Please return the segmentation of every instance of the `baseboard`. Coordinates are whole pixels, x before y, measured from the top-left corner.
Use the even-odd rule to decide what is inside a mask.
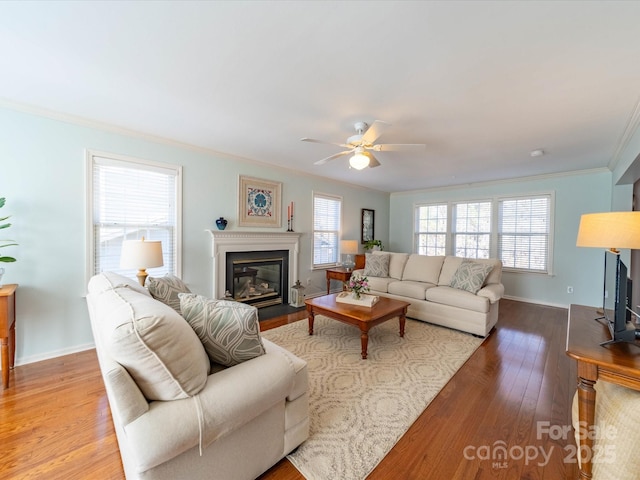
[[[16,358],[15,366],[19,366],[33,363],[41,361],[48,360],[66,355],[72,354],[88,350],[95,348],[95,344],[93,343],[76,346],[64,349],[53,351],[42,354],[30,356]]]
[[[539,301],[531,299],[507,295],[505,295],[501,298],[525,303],[529,303],[533,304],[558,308],[568,309],[570,305],[566,304],[559,304]]]

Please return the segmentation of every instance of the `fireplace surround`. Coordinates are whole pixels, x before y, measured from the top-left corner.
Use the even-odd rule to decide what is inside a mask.
[[[227,287],[227,280],[229,276],[227,270],[227,254],[241,252],[263,252],[284,251],[288,253],[286,272],[287,284],[281,287],[285,292],[285,296],[298,279],[298,259],[301,234],[290,232],[252,232],[230,231],[219,231],[207,230],[211,237],[212,245],[211,253],[213,261],[212,284],[212,290],[213,298],[224,298]]]

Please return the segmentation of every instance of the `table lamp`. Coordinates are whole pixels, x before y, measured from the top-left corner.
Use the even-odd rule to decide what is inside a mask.
[[[120,268],[131,268],[138,269],[137,277],[140,284],[144,286],[148,275],[145,269],[163,266],[163,259],[162,246],[160,241],[145,241],[143,236],[141,240],[125,240],[122,246],[120,264]]]
[[[346,255],[346,260],[344,264],[345,268],[351,269],[355,266],[352,255],[357,254],[358,252],[358,244],[356,240],[341,240],[340,245],[341,253]]]
[[[608,249],[615,253],[619,253],[619,249],[640,249],[640,212],[632,211],[625,212],[612,212],[585,214],[581,216],[576,246],[582,247],[596,247]]]

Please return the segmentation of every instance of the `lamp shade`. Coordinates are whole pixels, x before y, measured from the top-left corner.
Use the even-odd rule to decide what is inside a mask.
[[[341,254],[350,255],[357,254],[358,252],[358,244],[357,240],[342,240],[340,243]]]
[[[582,247],[593,247],[606,248],[615,251],[619,249],[640,249],[640,212],[630,211],[625,212],[612,212],[585,214],[581,216],[581,218],[576,245]]]
[[[125,240],[122,246],[120,264],[120,268],[126,268],[143,269],[163,266],[163,262],[162,245],[160,241],[145,241],[144,238],[141,240]]]

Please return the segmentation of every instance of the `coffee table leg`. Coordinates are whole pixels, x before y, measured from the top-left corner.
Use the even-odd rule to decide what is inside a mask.
[[[405,325],[406,319],[405,315],[400,315],[399,318],[399,333],[400,337],[404,337],[405,329]]]
[[[367,359],[368,341],[368,332],[366,331],[362,331],[361,334],[361,341],[362,351],[361,353],[362,359]]]
[[[314,318],[314,314],[312,310],[309,310],[308,313],[309,314],[308,321],[309,331],[309,335],[313,335]]]

